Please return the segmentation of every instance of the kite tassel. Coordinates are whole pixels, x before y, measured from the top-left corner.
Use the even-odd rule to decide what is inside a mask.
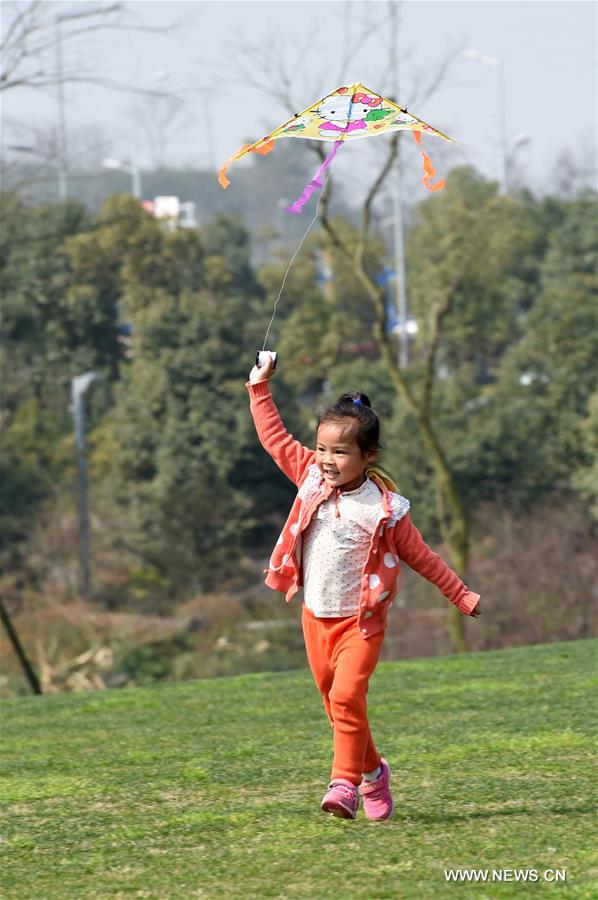
[[[230,181],[227,177],[227,172],[229,168],[236,159],[240,153],[247,149],[250,145],[244,144],[229,158],[226,161],[219,170],[218,181],[222,188],[225,189],[230,185]]]
[[[260,155],[266,155],[270,153],[274,149],[275,145],[275,141],[273,139],[252,148],[250,152],[257,153]]]
[[[428,155],[421,148],[422,136],[420,131],[412,131],[413,136],[420,149],[423,160],[423,183],[427,190],[434,192],[442,190],[446,184],[445,179],[441,179],[433,185],[432,181],[436,175],[436,171]]]
[[[244,143],[234,155],[227,160],[219,170],[218,181],[224,190],[229,186],[230,181],[227,177],[227,172],[229,168],[242,152],[247,150],[252,146]],[[275,144],[275,140],[270,140],[250,149],[249,152],[257,153],[260,155],[268,155],[274,148]]]
[[[333,149],[318,169],[311,180],[306,186],[298,199],[293,203],[285,208],[285,212],[292,214],[300,214],[303,208],[315,191],[322,188],[322,184],[321,177],[325,169],[330,165],[343,142],[344,141],[335,141]]]
[[[218,181],[222,188],[225,189],[230,185],[230,181],[226,176],[230,163],[225,163],[219,171],[218,177]]]

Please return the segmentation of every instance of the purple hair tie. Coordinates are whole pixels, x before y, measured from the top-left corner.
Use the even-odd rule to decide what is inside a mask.
[[[358,404],[362,405],[362,400],[359,398],[355,399],[353,401],[354,404]]]

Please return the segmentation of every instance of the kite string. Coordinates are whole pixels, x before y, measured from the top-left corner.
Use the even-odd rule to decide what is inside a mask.
[[[291,258],[286,271],[279,291],[274,304],[272,316],[269,323],[266,331],[262,350],[266,350],[266,345],[270,329],[276,316],[278,302],[282,294],[289,273],[294,261],[298,254],[311,229],[319,217],[320,208],[320,204],[330,177],[330,172],[325,172],[325,179],[323,188],[319,195],[315,214],[299,243]]]

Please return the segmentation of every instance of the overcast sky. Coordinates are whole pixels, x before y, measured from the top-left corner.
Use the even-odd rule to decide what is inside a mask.
[[[70,145],[74,153],[84,136],[95,136],[107,154],[133,158],[146,167],[157,153],[174,164],[219,165],[249,138],[256,139],[287,118],[290,110],[243,81],[243,47],[259,50],[251,70],[255,78],[263,78],[262,65],[268,49],[279,52],[283,69],[292,76],[291,92],[297,112],[345,82],[358,81],[381,93],[392,93],[392,80],[387,67],[392,36],[388,24],[376,29],[388,12],[388,2],[252,2],[165,2],[127,2],[125,21],[159,28],[178,23],[171,32],[112,31],[64,46],[65,64],[75,63],[125,85],[177,90],[186,103],[169,126],[163,124],[164,113],[157,101],[148,103],[123,91],[86,86],[66,87],[66,114]],[[583,1],[469,2],[400,2],[400,27],[394,40],[399,61],[398,101],[420,117],[455,138],[458,146],[441,150],[442,163],[469,162],[491,177],[501,177],[499,86],[503,89],[507,141],[516,163],[532,185],[544,186],[560,152],[565,148],[587,160],[594,156],[597,126],[596,3]],[[54,129],[57,119],[55,93],[17,89],[7,92],[3,101],[4,141],[31,142],[34,130]],[[455,58],[432,96],[421,96],[438,63],[450,56]],[[47,2],[43,6],[62,13],[99,4]],[[461,51],[469,47],[502,64],[467,58]],[[273,70],[266,80],[275,87],[282,72]],[[340,71],[347,48],[353,48],[348,66]],[[10,20],[10,6],[3,3],[3,19]],[[161,133],[151,134],[152,123]],[[356,153],[362,141],[350,147]]]

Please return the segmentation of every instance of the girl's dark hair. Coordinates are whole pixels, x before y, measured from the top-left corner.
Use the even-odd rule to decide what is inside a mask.
[[[355,439],[362,453],[371,450],[379,450],[383,448],[380,442],[380,422],[377,414],[371,406],[370,398],[365,394],[357,391],[349,391],[344,393],[330,406],[317,415],[317,421],[316,436],[319,426],[325,422],[337,422],[342,425],[349,417],[357,422],[357,430]]]

